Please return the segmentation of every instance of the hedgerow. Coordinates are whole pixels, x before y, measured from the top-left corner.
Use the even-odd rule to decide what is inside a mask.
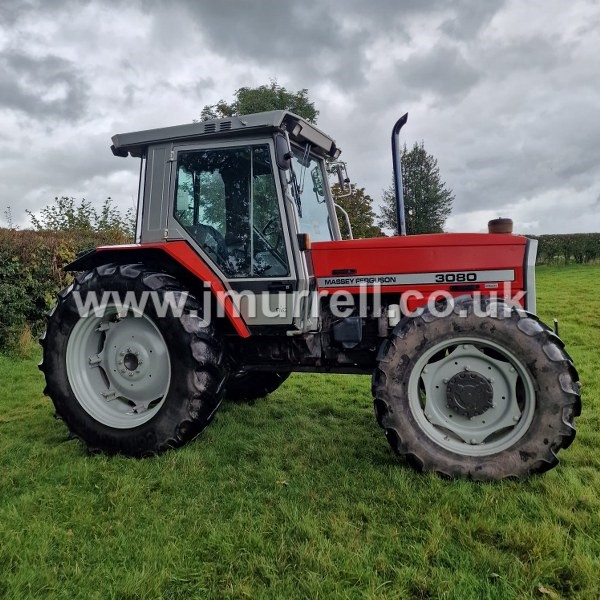
[[[104,244],[129,242],[131,240],[119,232],[105,233],[72,230],[67,232],[59,232],[4,229],[0,228],[0,351],[9,351],[14,350],[24,329],[29,329],[35,334],[40,333],[44,325],[44,316],[54,303],[58,291],[70,283],[72,275],[62,270],[65,265],[74,260],[78,252]]]
[[[579,264],[588,263],[600,259],[600,233],[578,233],[574,234],[553,234],[537,236],[528,236],[539,240],[538,252],[538,264],[553,264],[560,263],[565,264],[574,263]]]

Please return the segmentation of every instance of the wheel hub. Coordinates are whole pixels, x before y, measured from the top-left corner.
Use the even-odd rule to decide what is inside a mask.
[[[123,359],[124,366],[127,370],[131,371],[135,371],[139,365],[139,361],[137,356],[133,353],[127,353]]]
[[[448,406],[454,411],[459,414],[470,418],[481,415],[493,406],[493,388],[490,382],[479,373],[464,371],[453,376],[447,383],[446,394]]]

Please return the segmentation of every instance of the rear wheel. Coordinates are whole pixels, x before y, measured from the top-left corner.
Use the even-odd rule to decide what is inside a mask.
[[[220,340],[213,328],[202,320],[202,308],[196,299],[184,292],[174,278],[168,274],[150,271],[139,265],[111,265],[101,266],[77,278],[73,286],[60,293],[57,305],[49,317],[47,331],[42,341],[44,351],[41,368],[46,378],[46,391],[53,401],[58,415],[62,417],[73,434],[81,439],[93,450],[139,456],[157,453],[171,447],[179,446],[196,436],[210,421],[220,403],[227,370]],[[99,302],[94,310],[93,299]]]
[[[489,316],[476,316],[472,298],[457,301],[454,312],[441,318],[428,313],[401,322],[382,348],[373,380],[376,417],[393,449],[419,470],[437,472],[446,476],[490,480],[508,477],[523,477],[550,469],[558,462],[556,452],[569,446],[575,436],[574,419],[580,412],[579,386],[577,373],[560,340],[533,316],[501,305],[494,307],[488,299],[483,299],[479,308]]]
[[[231,375],[227,382],[225,395],[227,400],[240,401],[249,401],[264,397],[274,391],[283,384],[290,374],[289,372],[246,371],[240,371]]]

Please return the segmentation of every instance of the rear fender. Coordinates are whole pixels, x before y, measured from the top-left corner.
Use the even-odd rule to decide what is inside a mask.
[[[81,255],[74,261],[64,267],[64,271],[86,271],[103,264],[112,263],[126,264],[131,262],[156,264],[162,269],[175,275],[184,271],[184,279],[202,282],[210,284],[210,291],[217,305],[221,307],[227,319],[238,335],[243,338],[250,337],[250,332],[239,313],[233,301],[221,281],[216,275],[187,243],[182,241],[164,243],[119,245],[115,246],[104,246],[93,249]]]

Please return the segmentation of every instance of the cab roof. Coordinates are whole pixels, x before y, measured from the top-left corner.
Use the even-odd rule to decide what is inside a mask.
[[[164,143],[210,139],[221,139],[266,133],[287,131],[291,140],[302,144],[308,142],[317,153],[331,158],[337,158],[340,152],[333,139],[303,118],[288,111],[278,110],[219,119],[215,119],[174,126],[127,133],[117,134],[112,137],[112,151],[114,155],[124,157],[129,156],[140,157],[146,154],[147,148],[151,145]]]

